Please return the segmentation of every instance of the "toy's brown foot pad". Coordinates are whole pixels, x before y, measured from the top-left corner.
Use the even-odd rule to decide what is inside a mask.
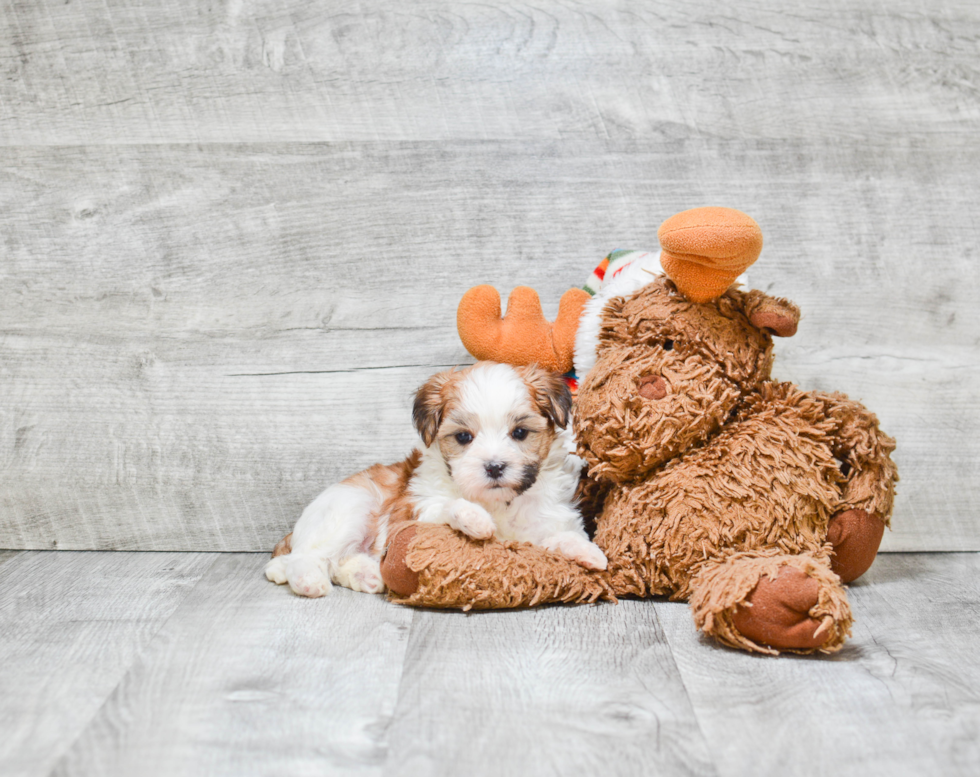
[[[291,553],[291,540],[292,534],[291,532],[277,543],[272,553],[273,558]]]
[[[385,553],[382,557],[380,564],[382,578],[389,591],[404,597],[410,596],[417,591],[419,583],[418,573],[412,570],[407,564],[406,557],[410,543],[416,537],[417,524],[409,523],[393,529],[388,539]]]
[[[802,554],[798,555],[759,556],[746,552],[706,566],[695,579],[690,600],[696,625],[703,632],[730,646],[773,655],[781,650],[832,652],[841,648],[850,632],[852,618],[844,587],[830,568],[829,559]]]
[[[744,636],[756,643],[779,649],[793,649],[804,650],[818,648],[828,640],[830,633],[821,620],[810,617],[809,612],[819,601],[820,583],[798,569],[784,565],[774,579],[763,576],[746,600],[750,606],[739,605],[732,616],[733,625]]]
[[[849,583],[857,579],[869,569],[875,558],[883,536],[885,527],[884,521],[876,515],[859,509],[851,509],[833,516],[828,525],[827,539],[833,547],[834,553],[831,559],[831,567],[844,583]]]

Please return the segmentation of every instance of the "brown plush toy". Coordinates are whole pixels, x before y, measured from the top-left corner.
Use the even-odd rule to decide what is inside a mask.
[[[575,432],[587,472],[582,491],[583,510],[595,515],[595,540],[610,561],[607,572],[589,572],[543,549],[524,544],[470,540],[443,526],[403,523],[391,536],[381,571],[395,600],[421,606],[480,608],[526,606],[547,602],[586,602],[623,596],[665,595],[690,602],[697,628],[726,644],[762,653],[832,651],[842,646],[852,623],[844,585],[860,576],[871,565],[891,513],[897,473],[890,457],[895,442],[880,431],[874,414],[842,395],[807,391],[771,379],[773,335],[791,336],[800,317],[792,302],[725,285],[757,257],[762,235],[746,215],[724,209],[698,209],[669,219],[659,233],[666,253],[676,245],[686,268],[680,284],[668,277],[652,278],[632,294],[611,298],[602,309],[594,364],[580,385],[575,412]],[[724,285],[713,297],[696,302],[677,288],[703,288]]]
[[[603,501],[595,540],[610,560],[608,576],[615,594],[665,594],[690,601],[697,627],[728,644],[758,651],[838,649],[848,635],[851,619],[843,584],[857,578],[870,566],[891,513],[897,472],[890,458],[895,442],[880,432],[875,415],[843,395],[804,391],[793,385],[771,381],[772,332],[794,333],[799,316],[795,305],[759,292],[730,289],[717,299],[699,304],[686,300],[669,278],[660,278],[628,298],[613,299],[604,311],[597,362],[580,388],[576,410],[576,431],[580,450]]]

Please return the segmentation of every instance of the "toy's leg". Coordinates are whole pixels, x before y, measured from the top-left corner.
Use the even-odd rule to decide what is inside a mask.
[[[827,539],[833,547],[832,567],[845,583],[855,580],[871,566],[891,516],[895,486],[898,479],[896,467],[889,456],[895,447],[895,441],[880,430],[876,416],[860,404],[840,394],[815,394],[824,404],[827,415],[835,420],[837,427],[832,442],[833,454],[841,463],[841,472],[844,477],[841,503],[829,522]]]
[[[774,654],[782,650],[798,652],[830,652],[839,649],[849,634],[852,619],[843,586],[825,559],[806,555],[779,555],[761,556],[750,553],[739,553],[719,562],[706,564],[692,582],[693,591],[690,601],[697,627],[726,644],[752,651]]]

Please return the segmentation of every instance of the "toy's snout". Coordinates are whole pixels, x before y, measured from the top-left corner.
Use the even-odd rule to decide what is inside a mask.
[[[638,392],[643,398],[651,400],[660,400],[667,396],[667,385],[663,377],[656,375],[646,375],[640,379],[638,387]]]
[[[597,362],[579,388],[575,418],[575,430],[580,456],[586,460],[591,478],[615,483],[624,483],[643,476],[657,466],[696,444],[717,430],[741,397],[740,386],[727,376],[720,365],[709,362],[693,353],[635,344],[612,347],[600,354]]]

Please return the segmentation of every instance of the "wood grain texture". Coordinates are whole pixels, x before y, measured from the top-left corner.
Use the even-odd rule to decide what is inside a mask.
[[[304,599],[266,581],[262,573],[266,554],[223,554],[168,622],[51,774],[61,775],[260,775],[379,774],[387,755],[386,732],[394,712],[405,647],[414,611],[389,605],[383,598],[338,588],[324,599]]]
[[[724,648],[697,636],[687,605],[658,600],[474,614],[417,611],[339,588],[322,600],[302,600],[261,577],[266,554],[43,553],[26,551],[0,564],[0,769],[4,775],[84,775],[421,774],[526,775],[553,774],[862,775],[973,775],[980,760],[980,667],[974,657],[980,633],[980,554],[887,554],[849,592],[856,617],[853,639],[834,656],[763,658]]]
[[[16,482],[6,483],[0,499],[5,512],[4,543],[15,546],[143,548],[269,549],[292,526],[303,507],[327,485],[378,460],[393,461],[407,456],[415,442],[410,420],[412,392],[431,372],[427,369],[398,369],[243,379],[203,370],[196,380],[185,373],[175,380],[166,366],[159,365],[160,390],[137,391],[128,400],[124,391],[97,387],[73,393],[63,407],[34,411],[40,439],[59,439],[66,443],[54,461],[49,458]],[[351,410],[351,397],[358,397],[356,412]],[[106,404],[107,394],[121,397]]]
[[[972,0],[952,0],[927,7],[911,0],[882,4],[841,0],[768,0],[750,5],[731,1],[642,4],[615,2],[458,3],[414,0],[393,6],[381,0],[321,3],[316,0],[229,0],[225,2],[80,3],[4,0],[0,23],[3,52],[0,103],[19,107],[0,114],[0,142],[8,145],[172,142],[209,143],[279,141],[627,138],[719,137],[897,139],[913,134],[937,136],[974,128],[980,112],[972,86],[980,76],[975,46],[980,27]]]
[[[215,559],[212,554],[113,554],[24,552],[9,560],[0,559],[0,732],[0,772],[7,777],[46,775],[86,726],[138,656]]]
[[[419,611],[412,628],[395,716],[390,731],[390,751],[386,774],[466,775],[641,774],[716,774],[706,742],[693,717],[687,696],[650,602],[625,601],[617,605],[541,608],[529,611],[471,614]]]
[[[892,554],[879,557],[872,569],[849,592],[856,619],[853,637],[840,652],[829,657],[758,657],[719,647],[696,636],[687,607],[665,604],[657,608],[705,739],[711,743],[719,775],[912,775],[930,774],[974,775],[980,760],[980,668],[975,657],[978,629],[980,555],[975,554]]]
[[[748,212],[762,224],[767,246],[749,278],[753,285],[796,300],[805,313],[799,335],[779,347],[776,374],[810,388],[842,390],[867,403],[899,442],[900,486],[895,520],[884,549],[980,549],[980,405],[974,390],[980,354],[980,224],[977,220],[980,109],[975,89],[980,12],[965,0],[924,8],[921,3],[661,3],[647,7],[617,3],[456,4],[437,1],[325,3],[302,0],[85,4],[4,0],[0,6],[0,487],[0,548],[266,550],[322,487],[364,465],[403,456],[411,444],[407,396],[428,372],[468,360],[454,332],[455,304],[472,284],[533,285],[553,316],[562,290],[581,283],[600,257],[615,247],[652,247],[660,220],[686,207],[726,203]]]
[[[750,283],[798,301],[805,312],[799,335],[778,345],[776,374],[810,388],[842,390],[867,403],[899,441],[898,460],[903,478],[889,549],[966,549],[980,547],[974,508],[980,496],[980,409],[976,395],[979,270],[972,258],[979,230],[965,203],[980,197],[976,145],[954,139],[922,147],[882,142],[876,148],[713,141],[696,144],[414,144],[264,147],[4,149],[0,193],[8,249],[0,274],[0,374],[5,400],[0,416],[0,500],[7,519],[0,528],[0,547],[265,550],[292,524],[302,507],[327,484],[377,460],[396,460],[413,445],[408,412],[412,390],[438,368],[470,361],[455,333],[455,307],[464,290],[477,282],[535,286],[552,316],[562,290],[581,281],[595,260],[613,247],[651,245],[660,216],[704,202],[734,201],[760,220],[768,241]],[[907,219],[909,176],[943,183]],[[853,183],[855,169],[872,182],[860,196],[840,197]]]

